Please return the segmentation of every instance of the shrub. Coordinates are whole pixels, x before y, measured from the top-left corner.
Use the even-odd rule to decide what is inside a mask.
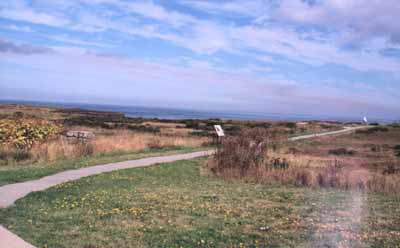
[[[246,126],[252,128],[269,128],[273,125],[271,123],[265,122],[249,122],[251,123],[247,123]]]
[[[27,149],[23,149],[17,148],[19,149],[15,149],[12,154],[12,159],[18,162],[30,159],[32,158],[32,156],[31,152]]]
[[[187,129],[188,128],[195,129],[199,129],[199,121],[195,120],[185,120],[184,123]]]
[[[9,119],[11,120],[0,120],[0,145],[12,145],[19,149],[30,149],[35,142],[39,142],[45,140],[54,135],[58,133],[60,130],[59,126],[47,121],[37,120]]]
[[[354,150],[350,150],[346,148],[336,148],[338,149],[333,149],[329,150],[329,154],[334,155],[339,155],[337,156],[344,155],[350,155],[350,156],[355,154],[355,151]]]
[[[93,144],[86,142],[80,142],[80,144],[76,146],[76,150],[75,154],[77,157],[84,156],[90,156],[94,154],[95,148]]]
[[[230,125],[232,126],[228,126],[224,127],[225,133],[228,135],[239,135],[242,129],[240,126],[234,125]]]
[[[400,157],[400,144],[393,147],[393,148],[396,156]]]
[[[213,134],[207,131],[194,131],[189,133],[191,134],[189,135],[204,137],[209,137],[213,135]]]
[[[163,147],[162,143],[161,143],[160,139],[159,139],[153,138],[155,139],[151,139],[148,143],[149,144],[147,144],[150,149],[162,149]]]
[[[229,136],[223,139],[217,152],[214,157],[216,164],[212,169],[216,172],[222,172],[225,170],[238,170],[242,177],[248,173],[250,168],[258,168],[263,164],[266,153],[268,147],[277,146],[278,141],[278,137],[267,132],[263,129],[256,129],[243,130],[238,136]]]
[[[287,160],[284,158],[282,159],[278,157],[279,158],[275,158],[271,159],[269,164],[267,164],[267,167],[275,169],[287,169],[289,168],[289,164]]]
[[[290,122],[286,124],[286,128],[287,127],[291,129],[297,128],[295,127],[297,126],[296,123],[295,123]]]
[[[334,162],[325,167],[319,172],[317,177],[318,179],[318,185],[321,187],[336,187],[340,186],[340,175],[339,173],[341,169],[341,167],[338,161],[334,159]]]
[[[386,166],[383,171],[383,173],[384,175],[389,174],[395,174],[400,172],[400,167],[396,165],[391,163],[392,164],[386,165]]]
[[[300,153],[300,150],[298,148],[294,147],[289,147],[288,152],[290,154],[295,154],[293,155]]]
[[[142,125],[129,125],[128,128],[130,130],[132,130],[140,132],[154,133],[158,133],[160,132],[160,128],[158,127]]]
[[[355,131],[356,134],[371,134],[379,132],[387,132],[390,130],[386,127],[377,126],[375,127],[374,127],[366,129],[360,129]]]

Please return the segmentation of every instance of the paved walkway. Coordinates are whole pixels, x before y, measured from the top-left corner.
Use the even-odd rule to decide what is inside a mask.
[[[354,132],[355,130],[360,129],[364,129],[370,127],[368,126],[359,126],[355,127],[343,127],[345,128],[340,130],[327,132],[313,134],[305,135],[298,136],[289,138],[289,140],[293,141],[298,140],[308,139],[313,138],[325,136],[337,135]]]
[[[85,177],[107,172],[124,169],[149,166],[159,163],[165,163],[174,161],[191,159],[204,156],[211,155],[213,150],[203,151],[190,153],[173,155],[153,157],[107,164],[66,171],[62,172],[35,180],[7,185],[0,187],[0,208],[4,208],[12,205],[17,200],[34,191],[41,191],[51,187],[62,183],[79,179]]]
[[[190,153],[164,156],[153,157],[141,159],[107,164],[66,171],[62,172],[36,180],[25,182],[7,185],[0,187],[0,207],[4,208],[12,205],[17,200],[34,191],[40,191],[65,182],[76,180],[80,178],[107,172],[124,169],[149,166],[160,163],[166,163],[181,160],[191,159],[214,154],[212,149],[207,151],[202,151]],[[26,242],[0,225],[0,248],[35,248],[35,247]]]
[[[9,231],[5,228],[0,225],[0,247],[3,248],[35,248],[35,247],[21,239],[21,238]]]

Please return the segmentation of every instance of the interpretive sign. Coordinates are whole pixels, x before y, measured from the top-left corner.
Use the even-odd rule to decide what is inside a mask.
[[[222,125],[214,125],[215,130],[218,136],[220,137],[224,137],[225,135],[223,130],[221,126]]]

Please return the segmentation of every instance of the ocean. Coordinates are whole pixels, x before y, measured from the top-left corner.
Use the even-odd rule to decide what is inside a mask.
[[[221,112],[213,111],[191,110],[186,109],[133,106],[104,105],[100,104],[75,103],[55,102],[33,101],[11,100],[0,100],[0,104],[25,104],[37,106],[48,106],[68,108],[78,108],[90,110],[120,112],[129,117],[157,118],[160,119],[210,119],[212,118],[238,120],[290,121],[314,120],[325,121],[356,122],[362,121],[363,116],[352,117],[315,115],[299,114],[277,113],[242,112],[237,112],[227,111]],[[396,119],[393,119],[381,117],[369,117],[369,122],[390,123],[397,121]]]

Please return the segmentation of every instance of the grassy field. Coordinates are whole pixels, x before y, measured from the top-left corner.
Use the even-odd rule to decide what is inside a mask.
[[[0,185],[34,179],[66,170],[120,161],[206,149],[213,145],[213,124],[222,124],[227,134],[222,144],[224,148],[213,158],[178,162],[145,168],[139,168],[103,174],[60,185],[41,192],[32,193],[9,208],[0,210],[0,223],[38,247],[74,247],[89,248],[112,247],[400,247],[400,193],[400,129],[398,125],[374,127],[348,135],[290,142],[286,138],[291,135],[334,130],[344,127],[344,123],[320,122],[307,122],[303,123],[208,120],[168,120],[129,118],[120,113],[0,104]],[[70,130],[91,131],[93,138],[85,140],[68,139],[65,134]]]
[[[143,158],[157,156],[191,152],[206,149],[204,148],[176,147],[166,147],[168,148],[154,149],[149,149],[134,151],[117,151],[98,155],[84,156],[76,158],[64,159],[60,159],[50,162],[41,162],[30,165],[23,165],[17,166],[13,165],[0,167],[0,186],[13,183],[26,181],[35,179],[63,171],[97,165]]]
[[[260,184],[235,180],[221,180],[207,173],[203,166],[205,159],[183,161],[146,168],[132,169],[109,173],[82,179],[76,182],[66,183],[42,192],[33,193],[16,202],[15,206],[0,210],[0,223],[38,247],[73,247],[80,248],[115,247],[319,247],[349,247],[396,247],[400,242],[400,199],[399,195],[370,194],[354,191],[346,191]]]

